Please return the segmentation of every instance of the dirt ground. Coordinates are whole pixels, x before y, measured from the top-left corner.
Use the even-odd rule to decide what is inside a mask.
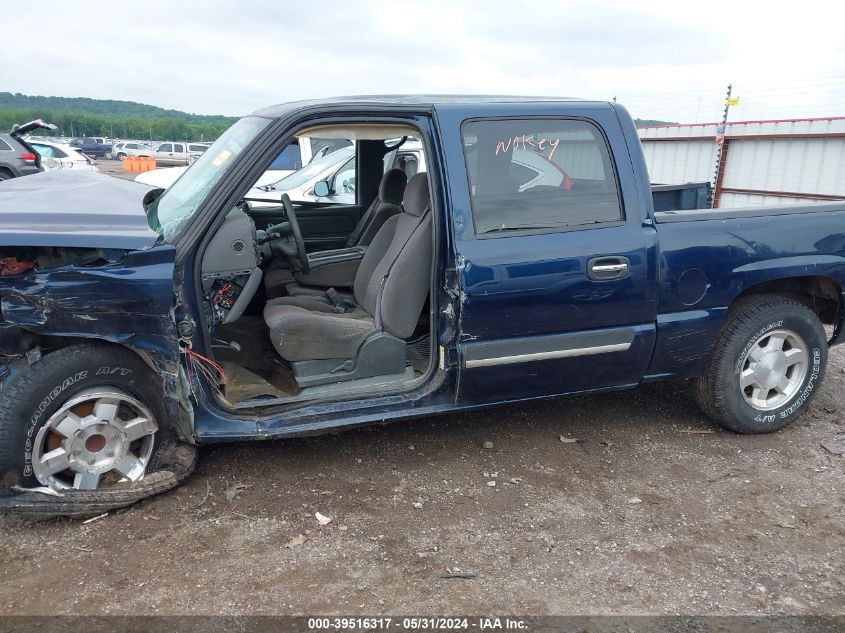
[[[398,423],[315,438],[203,448],[198,472],[180,488],[89,524],[61,519],[30,526],[13,517],[0,517],[0,614],[322,614],[326,613],[703,614],[845,614],[845,457],[833,454],[845,444],[842,395],[845,384],[845,349],[832,352],[826,383],[808,413],[788,429],[770,436],[746,437],[716,428],[696,410],[684,385],[649,385],[633,392],[525,404],[501,409]],[[332,519],[322,528],[315,512]]]
[[[0,515],[0,614],[483,614],[845,614],[845,457],[837,454],[845,444],[845,348],[832,351],[826,383],[808,412],[788,429],[770,436],[745,437],[717,428],[696,409],[685,385],[652,384],[631,392],[526,404],[468,414],[429,418],[308,439],[216,446],[203,449],[197,473],[181,488],[87,524],[62,519],[34,525]],[[332,519],[321,527],[315,512]]]

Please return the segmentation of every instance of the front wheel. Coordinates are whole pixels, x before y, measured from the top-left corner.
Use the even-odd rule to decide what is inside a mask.
[[[740,433],[753,434],[774,432],[786,426],[804,410],[821,385],[827,362],[828,348],[824,329],[815,313],[799,302],[772,296],[758,296],[744,300],[734,308],[721,332],[704,373],[697,381],[695,392],[697,401],[706,414],[719,423]]]
[[[139,357],[128,350],[113,346],[84,344],[68,347],[52,353],[20,373],[5,386],[0,397],[0,478],[7,489],[45,487],[57,492],[103,490],[138,482],[160,466],[159,461],[176,442],[162,402],[161,381]]]

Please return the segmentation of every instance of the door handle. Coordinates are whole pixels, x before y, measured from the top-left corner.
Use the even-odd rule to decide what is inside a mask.
[[[628,258],[620,256],[603,257],[593,258],[588,261],[587,274],[590,279],[597,281],[616,280],[624,278],[628,276],[630,268],[630,263]]]

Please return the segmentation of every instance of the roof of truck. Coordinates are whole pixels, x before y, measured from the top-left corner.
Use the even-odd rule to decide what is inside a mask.
[[[405,106],[437,107],[441,106],[506,103],[576,102],[585,100],[571,97],[497,95],[358,95],[306,100],[283,103],[257,110],[252,114],[260,116],[277,118],[295,110],[324,106]]]

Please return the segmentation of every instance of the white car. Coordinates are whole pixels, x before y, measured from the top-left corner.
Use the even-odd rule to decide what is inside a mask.
[[[285,149],[273,162],[256,183],[256,187],[275,182],[297,171],[310,161],[312,157],[310,144],[294,142]],[[172,185],[190,166],[185,165],[176,167],[165,167],[141,173],[136,177],[134,181],[148,185],[165,189]]]
[[[349,204],[356,204],[356,163],[354,146],[347,146],[315,159],[304,168],[276,182],[264,185],[258,184],[247,193],[245,198],[253,208],[279,206],[282,194],[287,193],[291,200],[297,202],[315,202]],[[384,171],[394,168],[402,169],[410,178],[417,173],[427,171],[422,143],[413,139],[405,142],[386,154],[384,158]]]
[[[334,179],[339,175],[341,179],[350,170],[352,190],[341,188],[341,193],[345,193],[354,202],[355,162],[355,150],[354,146],[348,146],[315,159],[301,169],[273,182],[262,184],[261,180],[244,196],[253,208],[274,207],[280,204],[282,194],[287,193],[292,201],[303,201],[316,199],[313,193],[313,187],[317,182]],[[341,180],[337,179],[340,188]]]
[[[150,157],[155,155],[155,151],[148,145],[140,142],[128,141],[122,141],[114,144],[111,153],[111,157],[118,160],[124,160],[127,156],[144,157]]]
[[[96,162],[67,144],[61,144],[39,140],[30,140],[29,143],[41,158],[42,167],[46,170],[70,169],[99,172]]]

